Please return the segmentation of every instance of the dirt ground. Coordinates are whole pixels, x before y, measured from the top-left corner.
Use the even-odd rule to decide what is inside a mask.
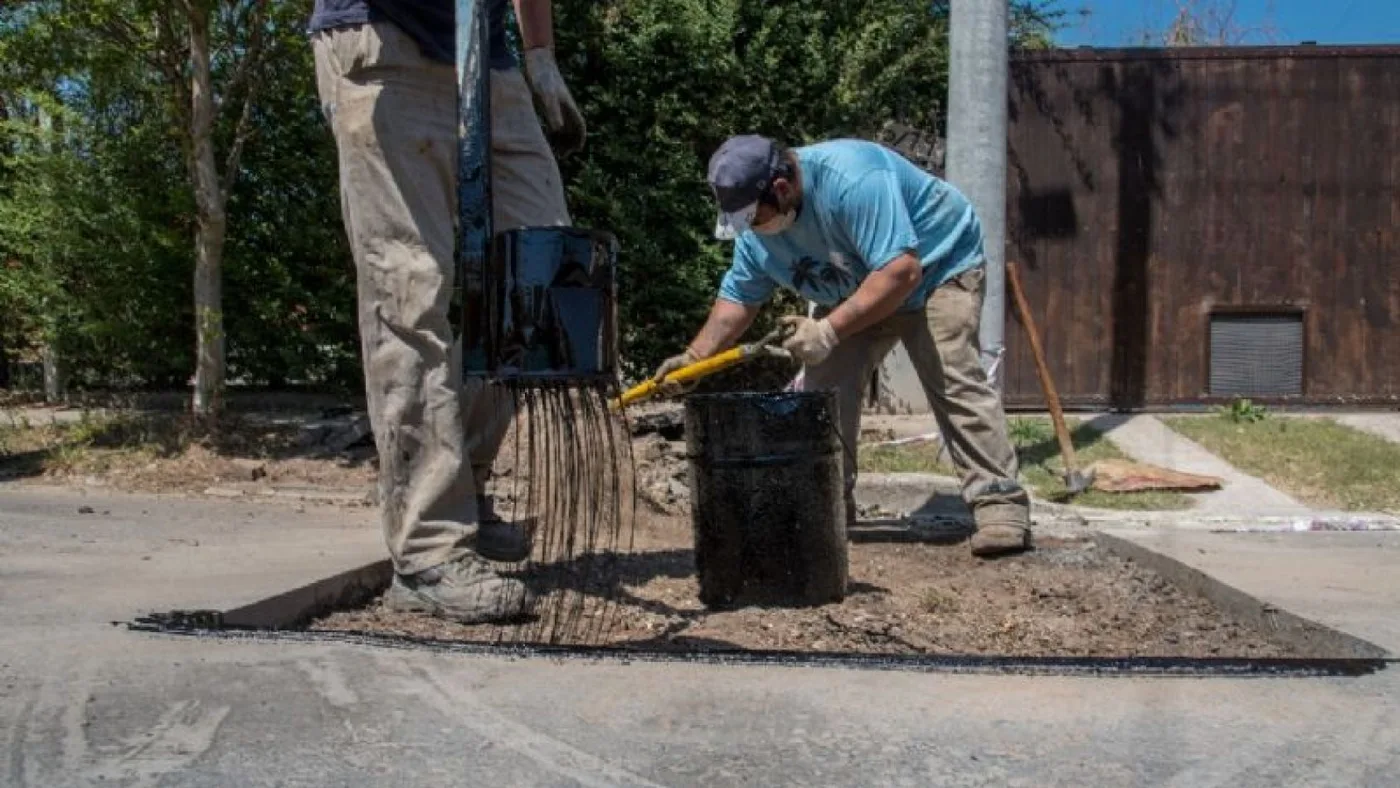
[[[699,602],[687,519],[651,517],[638,526],[636,553],[621,562],[612,626],[595,644],[656,651],[785,650],[890,654],[973,654],[1031,656],[1110,656],[1255,657],[1302,656],[1227,616],[1204,599],[1186,594],[1154,573],[1108,553],[1089,541],[1043,541],[1033,553],[990,562],[973,559],[965,544],[863,543],[850,545],[850,592],[844,603],[804,608],[751,607],[711,612]],[[311,629],[366,632],[451,640],[495,642],[512,639],[509,632],[490,626],[464,626],[431,618],[391,613],[375,601],[362,608],[338,612],[313,623]]]
[[[974,561],[965,546],[861,541],[850,546],[850,594],[843,603],[811,608],[749,608],[711,612],[700,605],[693,558],[687,466],[676,406],[639,409],[634,421],[633,459],[637,476],[637,527],[633,552],[616,556],[611,589],[583,600],[594,621],[612,621],[600,643],[639,649],[690,650],[772,649],[888,653],[1157,656],[1283,656],[1288,650],[1224,616],[1208,602],[1184,594],[1155,575],[1085,542],[1042,542],[1036,553],[993,562]],[[251,491],[283,485],[313,485],[368,491],[376,475],[372,444],[362,419],[340,418],[318,425],[233,422],[210,434],[181,419],[131,417],[25,429],[12,426],[0,436],[0,478],[101,483],[130,490],[202,492],[215,486]],[[338,613],[314,624],[316,628],[367,631],[487,642],[513,638],[512,631],[491,627],[464,627],[427,618],[396,616],[374,605]],[[502,466],[494,489],[506,504],[520,470]],[[602,597],[616,602],[600,611]]]
[[[318,424],[280,423],[230,416],[212,430],[180,414],[118,414],[95,416],[71,423],[21,421],[14,418],[0,419],[0,481],[75,484],[110,487],[133,492],[199,494],[211,488],[255,491],[284,486],[370,491],[376,477],[372,443],[362,419],[342,418]]]

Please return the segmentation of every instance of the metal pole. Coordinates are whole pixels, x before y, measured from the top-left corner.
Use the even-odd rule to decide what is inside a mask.
[[[481,300],[486,292],[493,237],[490,107],[489,34],[488,2],[484,0],[455,0],[458,156],[456,186],[457,198],[455,257],[458,276],[452,295],[450,312],[459,322],[465,348],[467,334],[480,329]],[[482,368],[483,360],[464,353],[462,372],[464,378],[479,378],[495,370]]]
[[[970,199],[981,221],[986,245],[986,288],[979,334],[983,364],[998,391],[1002,390],[1001,360],[1004,349],[1005,306],[1005,204],[1007,156],[1008,41],[1008,0],[951,0],[950,62],[946,175],[949,180]]]

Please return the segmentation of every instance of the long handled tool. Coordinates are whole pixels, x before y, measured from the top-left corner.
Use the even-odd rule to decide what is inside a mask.
[[[623,393],[619,399],[614,401],[614,407],[623,407],[655,396],[667,384],[688,384],[761,356],[788,358],[790,354],[776,345],[785,338],[785,328],[779,328],[752,343],[743,344],[681,368],[669,374],[659,383],[654,380],[647,380]]]
[[[1066,426],[1059,397],[1045,359],[1037,328],[1024,295],[1016,265],[1008,260],[1006,264],[1006,272],[1018,314],[1028,336],[1042,389],[1044,393],[1065,466],[1064,483],[1069,495],[1076,495],[1087,490],[1093,481],[1093,469],[1086,471],[1080,469],[1069,433]]]

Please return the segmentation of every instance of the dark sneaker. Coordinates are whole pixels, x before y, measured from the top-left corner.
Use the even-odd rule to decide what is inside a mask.
[[[493,561],[512,563],[523,561],[529,558],[533,547],[533,527],[503,520],[497,515],[491,498],[487,496],[478,496],[478,533],[476,541],[476,552],[483,557]]]
[[[990,524],[979,526],[970,541],[972,554],[981,557],[991,557],[1022,552],[1031,548],[1030,530],[1021,526],[1005,524]]]
[[[504,623],[521,617],[533,604],[534,596],[521,581],[501,577],[483,560],[474,555],[468,555],[458,560],[411,575],[396,575],[383,603],[392,611],[426,614],[467,624]]]

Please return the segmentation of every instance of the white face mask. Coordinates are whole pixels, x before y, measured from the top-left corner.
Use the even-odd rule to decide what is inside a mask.
[[[753,225],[752,228],[756,233],[766,235],[772,235],[780,233],[790,228],[794,224],[796,213],[796,209],[791,209],[785,213],[776,216],[764,225]]]

